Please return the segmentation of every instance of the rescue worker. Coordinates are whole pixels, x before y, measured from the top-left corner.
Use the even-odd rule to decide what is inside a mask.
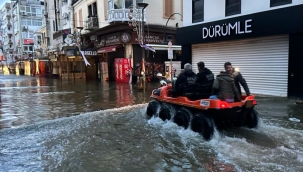
[[[224,71],[221,71],[219,75],[218,74],[214,82],[213,87],[212,96],[208,97],[211,99],[219,99],[225,101],[229,103],[236,101],[240,101],[241,99],[237,89],[234,83],[234,80],[230,74]]]
[[[174,90],[173,89],[172,94],[175,96],[182,95],[184,92],[185,91],[184,88],[190,85],[194,85],[195,84],[197,79],[197,75],[192,71],[192,65],[188,63],[187,62],[184,66],[184,68],[183,72],[179,74],[175,83]]]
[[[241,84],[246,93],[247,96],[251,95],[250,91],[249,90],[248,86],[245,79],[244,78],[241,74],[240,72],[234,70],[234,68],[233,68],[231,63],[230,62],[226,62],[224,65],[226,72],[230,74],[234,80],[235,84],[236,87],[240,95],[241,95],[241,91],[240,84]]]
[[[207,67],[206,69],[205,66],[204,62],[199,62],[198,64],[197,62],[198,69],[199,71],[197,75],[197,81],[195,82],[200,83],[204,83],[208,85],[213,85],[214,79],[214,75],[211,70],[210,71]]]

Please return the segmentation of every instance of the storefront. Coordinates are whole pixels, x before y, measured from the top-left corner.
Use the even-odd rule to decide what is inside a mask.
[[[140,75],[142,67],[142,47],[138,44],[138,40],[137,33],[132,30],[134,29],[126,24],[112,24],[98,30],[93,31],[85,35],[87,40],[89,37],[89,41],[94,42],[94,46],[97,47],[97,52],[99,56],[99,66],[101,66],[101,62],[106,62],[108,66],[108,77],[109,81],[116,81],[115,58],[125,58],[129,59],[129,65],[131,69],[132,76],[132,81],[136,83],[136,77]],[[148,32],[145,32],[144,41],[145,44],[168,44],[163,42],[166,40],[171,40],[175,45],[176,39],[176,31],[173,27],[168,29],[162,26],[154,26],[150,25],[144,29]],[[164,62],[168,60],[167,51],[157,51],[155,53],[146,49],[145,54],[145,66],[147,77],[152,78],[156,75],[156,72],[160,71],[164,72]],[[98,78],[100,79],[100,69],[98,66]],[[124,73],[130,73],[124,71]]]
[[[303,4],[297,6],[284,8],[237,17],[233,18],[181,28],[177,30],[178,39],[177,44],[182,45],[182,64],[189,62],[193,64],[193,69],[197,71],[197,63],[201,61],[205,62],[206,67],[212,70],[216,75],[222,70],[224,70],[224,63],[228,61],[232,63],[234,67],[240,71],[247,81],[251,92],[255,94],[282,96],[303,96],[303,84],[300,80],[303,76],[303,72],[298,64],[302,63],[303,53],[302,47],[303,43]]]

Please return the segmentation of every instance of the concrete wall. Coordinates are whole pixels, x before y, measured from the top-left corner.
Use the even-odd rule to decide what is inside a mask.
[[[204,21],[202,22],[192,23],[192,2],[190,1],[184,0],[183,3],[183,11],[187,11],[184,14],[184,18],[183,25],[186,26],[197,24],[205,23],[218,20],[236,17],[239,16],[265,11],[288,7],[291,6],[303,4],[303,0],[292,0],[292,3],[290,4],[283,5],[274,7],[270,7],[270,0],[242,0],[241,3],[241,14],[233,15],[225,17],[225,1],[223,0],[204,0]]]

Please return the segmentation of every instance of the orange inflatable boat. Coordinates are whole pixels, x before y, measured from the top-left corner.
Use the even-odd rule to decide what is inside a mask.
[[[171,120],[180,126],[186,128],[190,127],[193,131],[198,132],[207,140],[210,140],[214,132],[215,127],[219,130],[221,130],[231,126],[254,128],[258,126],[258,114],[254,108],[257,103],[253,95],[247,96],[242,96],[242,101],[240,102],[226,103],[228,102],[217,99],[210,99],[206,98],[195,100],[189,98],[185,96],[172,97],[171,92],[172,86],[163,86],[163,87],[153,90],[151,97],[154,99],[148,104],[146,113],[148,117],[159,117],[163,120]]]

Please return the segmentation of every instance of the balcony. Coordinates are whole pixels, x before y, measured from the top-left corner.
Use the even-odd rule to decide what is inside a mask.
[[[8,44],[12,44],[14,43],[10,40],[9,39]]]
[[[12,35],[12,30],[6,30],[7,35],[10,36]]]
[[[10,3],[6,3],[5,6],[5,7],[8,11],[11,7],[10,8]]]
[[[128,21],[130,20],[128,16],[130,11],[129,9],[113,9],[108,11],[108,21],[109,23],[116,22],[121,22]],[[144,23],[146,20],[146,15],[144,15]],[[146,13],[145,10],[144,13]]]
[[[94,30],[99,28],[98,17],[88,17],[90,18],[86,18],[85,21],[85,30]]]
[[[11,18],[11,14],[9,13],[7,13],[6,16],[9,20]]]
[[[11,22],[9,21],[8,20],[7,26],[10,27],[12,26]]]

